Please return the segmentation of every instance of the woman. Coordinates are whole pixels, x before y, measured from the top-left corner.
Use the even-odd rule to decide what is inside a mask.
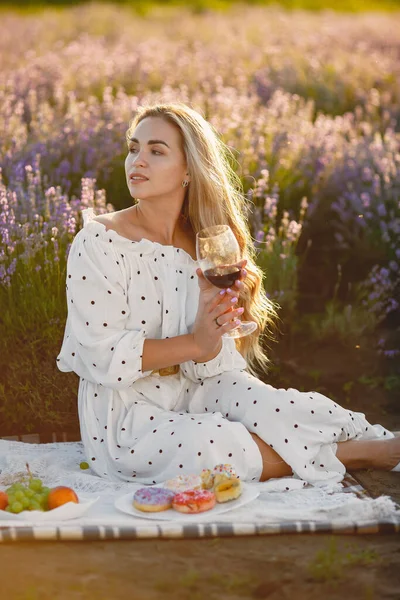
[[[317,392],[303,393],[293,389],[275,389],[255,377],[252,364],[267,365],[258,337],[273,316],[272,306],[262,293],[262,274],[254,260],[254,250],[244,217],[244,198],[239,192],[239,182],[229,165],[228,152],[212,128],[197,112],[182,104],[162,104],[140,109],[127,131],[128,153],[125,164],[128,189],[137,203],[126,209],[96,217],[91,209],[84,211],[84,227],[76,236],[70,251],[67,270],[68,317],[62,349],[57,360],[60,371],[74,371],[80,378],[78,399],[81,434],[90,465],[99,476],[117,480],[155,484],[180,474],[197,473],[218,463],[232,463],[242,480],[253,481],[292,475],[316,486],[341,481],[347,467],[391,469],[400,462],[400,439],[379,425],[370,425],[361,413],[348,411]],[[235,290],[220,291],[209,283],[196,266],[195,235],[202,228],[226,222],[232,229],[243,253],[242,276]],[[258,322],[258,332],[237,341],[222,334],[235,327],[238,316]]]

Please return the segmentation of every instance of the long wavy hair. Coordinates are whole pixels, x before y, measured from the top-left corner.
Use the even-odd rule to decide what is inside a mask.
[[[263,272],[257,265],[255,259],[256,254],[253,241],[246,221],[247,207],[241,181],[231,165],[235,162],[232,152],[222,141],[212,126],[200,113],[183,103],[160,103],[139,107],[126,132],[127,144],[137,125],[148,116],[162,118],[176,127],[180,131],[187,167],[192,180],[186,190],[182,211],[182,215],[195,234],[203,228],[223,224],[230,226],[239,244],[242,257],[248,261],[246,266],[247,274],[241,290],[238,305],[244,307],[243,319],[256,321],[258,328],[254,333],[242,338],[235,338],[236,347],[248,363],[248,371],[257,376],[256,365],[264,371],[270,362],[262,347],[261,342],[265,337],[271,338],[277,319],[277,314],[273,304],[266,296],[263,284]]]

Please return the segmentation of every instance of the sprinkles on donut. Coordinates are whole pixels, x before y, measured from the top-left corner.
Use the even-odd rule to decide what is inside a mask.
[[[213,492],[206,490],[189,490],[175,495],[172,505],[173,509],[177,510],[178,512],[190,514],[195,514],[212,509],[216,503],[216,497]]]
[[[175,495],[173,492],[164,488],[154,487],[150,487],[146,488],[141,488],[134,493],[133,504],[135,508],[143,512],[159,512],[167,510],[171,508],[173,499]]]
[[[189,490],[202,489],[202,480],[200,476],[196,475],[181,475],[169,480],[164,483],[164,487],[176,493],[180,493]]]

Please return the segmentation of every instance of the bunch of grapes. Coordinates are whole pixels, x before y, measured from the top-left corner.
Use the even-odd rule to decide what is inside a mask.
[[[5,510],[12,513],[17,514],[25,510],[33,511],[34,510],[45,511],[49,510],[48,503],[48,496],[51,489],[42,485],[42,480],[31,478],[27,486],[26,486],[21,483],[15,483],[9,487],[6,491],[8,498],[8,505]]]

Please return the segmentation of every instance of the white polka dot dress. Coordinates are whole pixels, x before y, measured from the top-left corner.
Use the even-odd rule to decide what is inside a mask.
[[[258,481],[262,472],[261,455],[249,432],[255,433],[273,448],[292,468],[294,476],[314,485],[321,485],[341,481],[346,469],[336,457],[337,443],[349,439],[393,437],[392,433],[378,425],[370,425],[362,413],[348,411],[319,393],[273,388],[246,372],[247,363],[236,349],[234,338],[224,338],[221,352],[212,360],[202,364],[191,361],[183,362],[177,374],[164,377],[142,369],[143,344],[146,339],[163,339],[186,334],[191,331],[197,313],[199,293],[195,261],[184,250],[143,239],[139,242],[132,242],[93,220],[93,209],[83,211],[84,227],[75,237],[69,253],[67,269],[67,293],[68,315],[63,343],[56,363],[61,371],[73,371],[80,377],[78,404],[81,435],[90,466],[99,476],[118,481],[135,481],[146,484],[157,483],[180,474],[197,473],[218,463],[232,463],[244,481]]]

